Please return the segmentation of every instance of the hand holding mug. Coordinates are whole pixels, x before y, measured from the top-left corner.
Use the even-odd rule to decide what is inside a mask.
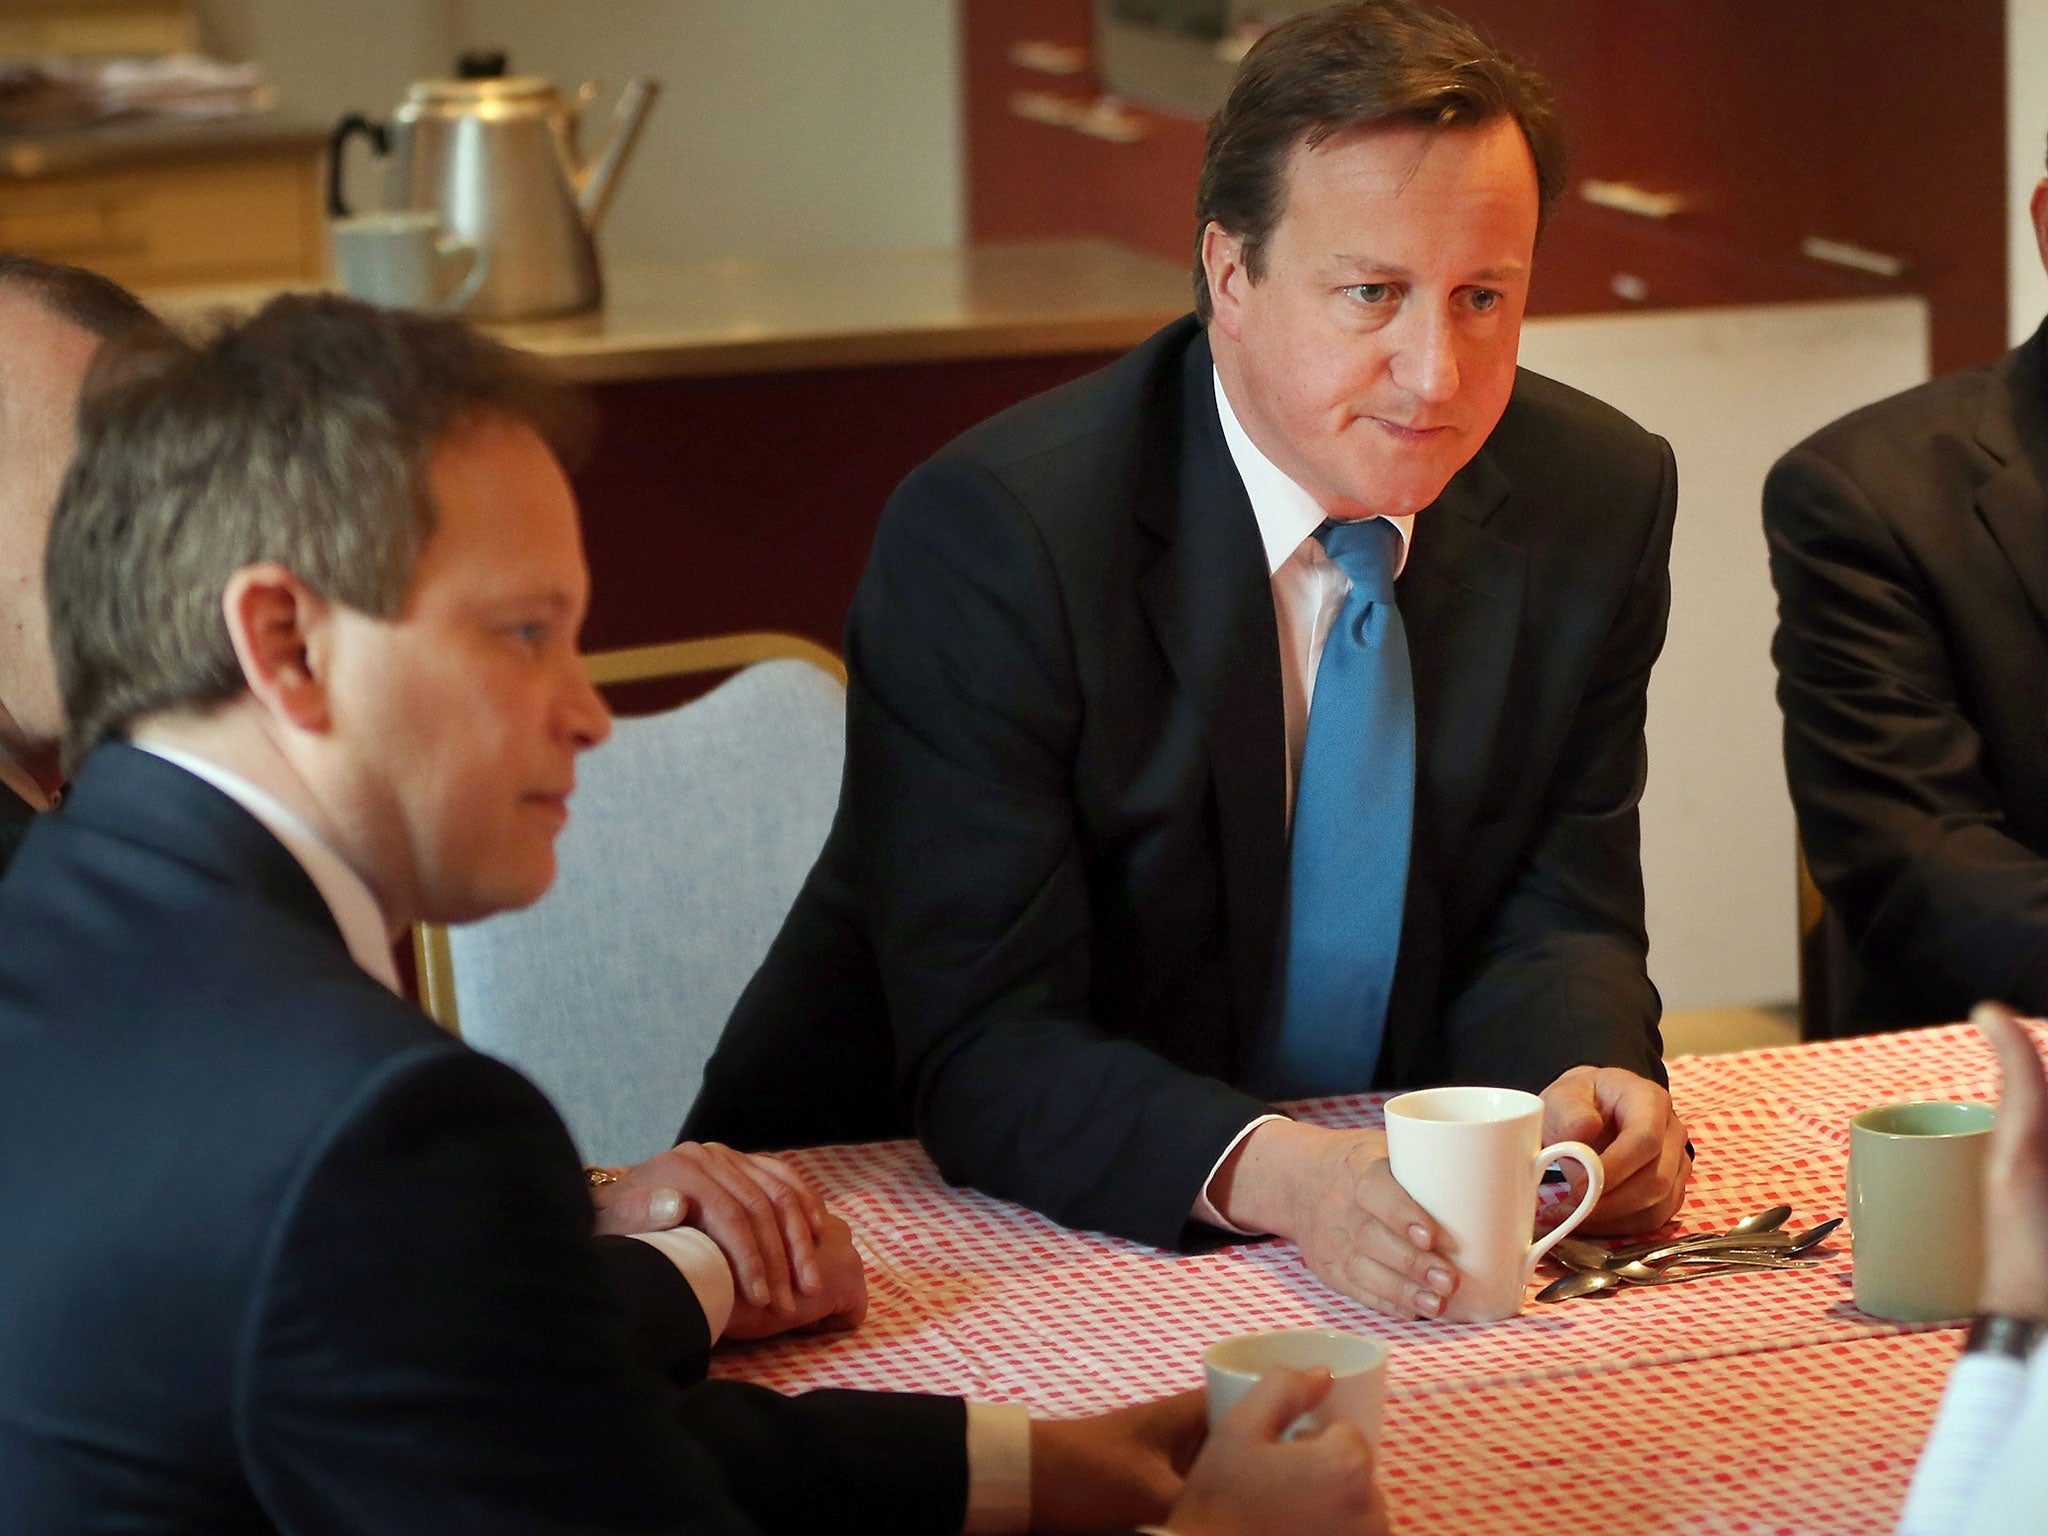
[[[1276,1369],[1263,1378],[1217,1423],[1166,1523],[1175,1536],[1244,1536],[1280,1530],[1292,1536],[1385,1536],[1389,1519],[1374,1476],[1374,1451],[1366,1433],[1354,1423],[1339,1421],[1306,1435],[1284,1439],[1291,1426],[1318,1406],[1332,1386],[1328,1372]]]
[[[1584,1143],[1569,1141],[1541,1145],[1545,1106],[1535,1095],[1511,1088],[1444,1087],[1399,1094],[1385,1105],[1392,1172],[1400,1184],[1429,1214],[1440,1232],[1438,1251],[1456,1267],[1459,1281],[1445,1314],[1458,1321],[1497,1321],[1519,1313],[1528,1280],[1543,1253],[1587,1218],[1602,1194],[1604,1175],[1600,1154]],[[1531,1242],[1538,1190],[1544,1170],[1554,1160],[1573,1160],[1585,1171],[1577,1208],[1544,1238]]]

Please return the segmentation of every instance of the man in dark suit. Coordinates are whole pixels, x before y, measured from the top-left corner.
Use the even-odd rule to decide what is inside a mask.
[[[71,448],[72,420],[81,381],[100,343],[165,332],[163,326],[133,295],[99,274],[0,252],[0,871],[4,868],[34,815],[49,806],[61,783],[57,760],[62,724],[42,605],[42,554],[48,523]]]
[[[0,1507],[11,1530],[608,1531],[825,1530],[859,1516],[895,1531],[1091,1528],[1172,1514],[1185,1534],[1258,1529],[1253,1511],[1283,1488],[1282,1517],[1328,1513],[1332,1530],[1383,1530],[1357,1432],[1319,1435],[1303,1456],[1278,1436],[1328,1380],[1277,1378],[1179,1489],[1201,1410],[1185,1399],[1061,1425],[937,1397],[828,1393],[793,1399],[730,1382],[673,1391],[646,1363],[701,1363],[706,1311],[661,1238],[631,1245],[646,1292],[637,1347],[590,1238],[591,1210],[566,1130],[531,1084],[440,1033],[395,994],[390,937],[414,920],[463,921],[534,900],[550,882],[577,756],[609,731],[575,648],[589,586],[567,482],[546,441],[555,398],[511,353],[448,322],[319,298],[287,298],[193,354],[165,353],[89,404],[49,546],[49,613],[77,782],[61,811],[37,820],[0,895],[0,1404]]]
[[[1514,367],[1540,213],[1563,184],[1557,132],[1542,85],[1443,13],[1386,0],[1321,11],[1273,29],[1252,51],[1211,131],[1199,198],[1198,311],[1104,371],[988,421],[913,473],[890,501],[848,624],[848,751],[841,807],[828,847],[712,1060],[687,1133],[764,1146],[914,1128],[947,1175],[1079,1224],[1170,1247],[1226,1227],[1293,1238],[1326,1281],[1392,1312],[1435,1316],[1455,1283],[1426,1215],[1392,1182],[1378,1133],[1336,1133],[1269,1115],[1264,1098],[1464,1080],[1541,1089],[1550,1133],[1600,1144],[1610,1185],[1598,1216],[1613,1231],[1661,1224],[1681,1201],[1688,1159],[1662,1080],[1637,857],[1645,688],[1664,633],[1675,474],[1665,444],[1595,401]]]
[[[2039,332],[1993,366],[1941,379],[1854,412],[1795,447],[1771,469],[1762,504],[1781,618],[1774,642],[1788,776],[1807,862],[1847,945],[1832,1028],[1846,1031],[1961,1019],[1985,997],[2048,1012],[2048,331]],[[2031,200],[2037,238],[2048,261],[2048,181]]]
[[[0,481],[0,870],[4,870],[26,829],[60,792],[62,715],[43,602],[43,553],[50,518],[71,454],[77,398],[94,358],[104,349],[162,349],[182,345],[171,330],[130,292],[98,273],[0,251],[0,463],[9,471]],[[659,1179],[642,1180],[632,1191],[595,1190],[601,1230],[614,1233],[676,1228],[666,1243],[691,1264],[724,1320],[717,1332],[743,1338],[799,1327],[857,1323],[861,1301],[858,1264],[849,1247],[836,1253],[840,1271],[828,1275],[813,1252],[812,1227],[824,1231],[828,1218],[813,1192],[771,1160],[744,1157],[722,1148],[688,1143],[666,1158]],[[628,1281],[643,1256],[627,1247],[623,1274]],[[705,1232],[711,1248],[689,1236]]]

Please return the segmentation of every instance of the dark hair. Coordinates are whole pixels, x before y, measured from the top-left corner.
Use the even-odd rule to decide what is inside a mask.
[[[20,254],[0,250],[0,290],[23,289],[41,308],[105,341],[126,342],[143,337],[168,338],[170,329],[131,292],[105,276],[79,267],[47,262]]]
[[[1469,25],[1439,9],[1405,0],[1357,0],[1293,18],[1268,31],[1246,55],[1225,104],[1210,123],[1197,194],[1194,284],[1197,316],[1206,324],[1211,309],[1202,254],[1203,233],[1212,222],[1240,239],[1246,272],[1256,282],[1262,275],[1264,246],[1285,209],[1288,159],[1298,142],[1314,147],[1340,132],[1393,124],[1472,129],[1506,116],[1518,125],[1535,159],[1540,217],[1546,217],[1565,186],[1565,153],[1561,126],[1546,82],[1485,42]]]
[[[68,721],[64,759],[72,769],[101,741],[155,712],[206,709],[238,697],[246,686],[220,608],[231,574],[253,563],[275,561],[330,601],[374,616],[394,617],[402,608],[417,560],[435,525],[428,464],[440,441],[480,420],[506,416],[530,424],[566,457],[586,424],[580,398],[540,373],[537,362],[450,319],[386,310],[333,296],[287,295],[190,350],[145,350],[81,402],[76,451],[53,519],[46,565],[51,640]]]

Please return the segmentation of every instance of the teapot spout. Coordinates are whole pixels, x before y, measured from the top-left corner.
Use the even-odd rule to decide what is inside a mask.
[[[607,210],[616,189],[618,178],[633,150],[648,113],[659,93],[659,83],[650,77],[636,77],[626,85],[615,108],[609,134],[600,152],[575,177],[577,205],[585,228],[594,232]]]

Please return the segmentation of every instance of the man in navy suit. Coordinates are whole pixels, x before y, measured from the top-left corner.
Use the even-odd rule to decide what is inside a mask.
[[[1273,1509],[1294,1529],[1382,1529],[1363,1439],[1335,1430],[1294,1445],[1278,1437],[1327,1380],[1271,1380],[1180,1487],[1200,1413],[1187,1399],[1061,1425],[944,1398],[823,1392],[796,1400],[731,1382],[675,1390],[647,1365],[663,1339],[634,1340],[590,1238],[591,1208],[566,1130],[530,1083],[438,1031],[394,992],[389,944],[413,920],[464,921],[534,901],[550,882],[578,757],[609,731],[575,648],[589,588],[569,486],[550,446],[560,401],[516,356],[450,322],[319,298],[286,298],[197,351],[138,355],[80,413],[79,448],[51,533],[47,593],[75,783],[61,811],[37,819],[0,895],[0,1411],[0,1486],[9,1530],[610,1531],[825,1529],[859,1520],[906,1531],[1094,1528],[1166,1516],[1187,1536],[1254,1529]],[[639,1244],[644,1330],[707,1312],[664,1236]],[[689,1328],[665,1341],[688,1364]]]
[[[44,550],[50,519],[71,455],[77,396],[101,350],[176,349],[179,339],[136,296],[101,274],[0,251],[0,462],[8,471],[0,480],[0,871],[37,814],[52,805],[63,780],[58,755],[63,723],[54,663],[49,651],[43,594]],[[691,1142],[665,1157],[659,1178],[593,1190],[601,1230],[614,1233],[685,1227],[704,1233],[709,1245],[682,1231],[664,1242],[686,1262],[723,1321],[722,1336],[744,1338],[800,1327],[848,1326],[858,1321],[864,1298],[858,1259],[811,1189],[778,1162]],[[629,1286],[645,1256],[629,1248],[607,1254]],[[832,1239],[822,1258],[815,1238]]]
[[[1515,366],[1542,215],[1565,185],[1560,135],[1543,85],[1444,12],[1399,0],[1365,0],[1283,22],[1255,44],[1210,132],[1197,200],[1196,311],[1098,373],[986,421],[911,473],[886,508],[847,626],[848,744],[842,800],[827,847],[709,1064],[686,1134],[754,1148],[915,1131],[947,1176],[1081,1225],[1167,1247],[1216,1241],[1220,1228],[1288,1238],[1330,1285],[1401,1316],[1438,1316],[1457,1281],[1426,1214],[1393,1181],[1378,1131],[1337,1131],[1272,1113],[1272,1101],[1452,1081],[1514,1085],[1543,1095],[1548,1136],[1592,1141],[1606,1167],[1598,1230],[1652,1229],[1678,1209],[1688,1176],[1685,1133],[1664,1090],[1638,852],[1647,682],[1664,637],[1676,482],[1669,446],[1602,403]]]

